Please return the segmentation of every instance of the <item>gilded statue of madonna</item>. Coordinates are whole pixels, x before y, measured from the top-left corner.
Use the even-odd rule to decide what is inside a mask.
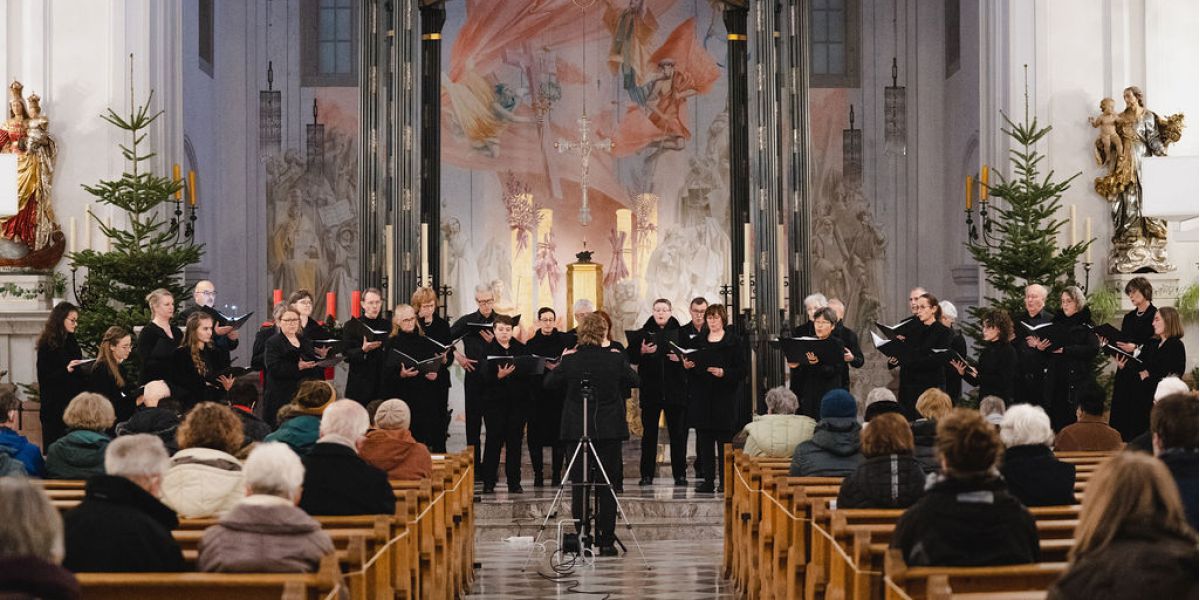
[[[23,85],[14,81],[9,87],[7,119],[0,126],[0,153],[17,154],[17,183],[18,209],[17,214],[0,218],[0,236],[6,240],[4,256],[0,256],[0,267],[26,267],[42,269],[54,267],[64,251],[65,240],[54,218],[50,195],[54,161],[57,151],[56,144],[48,133],[49,119],[42,113],[39,96],[29,95],[28,104],[22,94]]]
[[[1143,93],[1139,87],[1131,86],[1122,91],[1126,109],[1118,115],[1111,115],[1111,107],[1098,118],[1092,120],[1094,126],[1101,128],[1101,137],[1097,142],[1097,159],[1108,168],[1108,174],[1095,180],[1095,190],[1109,201],[1113,226],[1112,250],[1110,254],[1110,271],[1114,273],[1159,272],[1173,271],[1175,267],[1168,262],[1166,253],[1167,229],[1165,221],[1143,216],[1142,162],[1145,157],[1164,156],[1168,145],[1179,140],[1183,126],[1183,114],[1176,114],[1165,119],[1146,108]],[[1109,130],[1113,126],[1122,145],[1117,148]]]

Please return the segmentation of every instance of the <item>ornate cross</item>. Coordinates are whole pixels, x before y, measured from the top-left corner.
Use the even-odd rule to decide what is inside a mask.
[[[585,109],[578,121],[580,136],[578,142],[568,142],[561,138],[553,144],[560,154],[569,151],[575,151],[581,159],[581,171],[580,182],[582,194],[580,211],[578,217],[579,223],[584,226],[590,225],[591,217],[588,202],[588,180],[590,156],[594,150],[609,152],[612,147],[612,141],[608,139],[599,139],[593,142],[590,132],[590,120]]]

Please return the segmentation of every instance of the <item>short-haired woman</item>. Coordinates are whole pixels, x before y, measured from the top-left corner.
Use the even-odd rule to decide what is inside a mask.
[[[205,572],[261,572],[292,573],[316,571],[322,558],[334,551],[332,540],[319,523],[296,505],[300,498],[305,471],[301,459],[284,444],[268,442],[256,445],[247,458],[244,467],[246,495],[213,526],[206,530],[199,545],[198,570]]]
[[[951,366],[969,383],[978,387],[978,397],[993,396],[998,397],[1006,403],[1011,403],[1017,374],[1017,351],[1010,341],[1013,333],[1012,319],[1004,309],[986,309],[981,316],[982,332],[984,343],[978,358],[978,367],[973,367],[961,361],[955,360],[951,361]]]
[[[278,413],[279,428],[265,437],[265,441],[275,441],[284,443],[301,456],[305,456],[319,438],[320,421],[325,409],[333,402],[337,400],[335,390],[328,382],[319,380],[307,380],[300,384],[290,403],[281,408]]]
[[[696,461],[699,474],[703,481],[695,488],[699,492],[715,492],[714,484],[719,478],[721,490],[724,485],[724,469],[719,467],[720,448],[732,439],[737,418],[736,391],[747,374],[740,337],[725,328],[728,316],[725,306],[713,303],[705,311],[706,334],[692,339],[691,347],[709,353],[708,366],[698,366],[694,361],[684,358],[682,362],[688,378],[689,402],[687,414],[688,424],[697,430]]]
[[[923,496],[899,518],[890,545],[900,550],[909,566],[983,566],[1039,562],[1040,554],[1039,539],[1034,519],[1020,501],[1008,493],[1004,480],[996,474],[996,466],[1002,449],[998,433],[976,410],[956,409],[938,422],[937,443],[941,472]]]
[[[1148,404],[1142,390],[1141,379],[1136,371],[1119,368],[1113,378],[1110,425],[1120,433],[1124,441],[1130,441],[1148,429],[1150,408],[1153,400]],[[1122,318],[1121,331],[1123,340],[1098,339],[1100,347],[1111,344],[1125,352],[1134,353],[1138,348],[1151,345],[1155,333],[1153,323],[1158,311],[1153,302],[1153,287],[1147,278],[1138,276],[1131,279],[1126,283],[1124,290],[1134,308]]]
[[[1003,458],[1001,470],[1011,493],[1027,506],[1049,506],[1074,504],[1075,466],[1057,459],[1051,450],[1054,438],[1049,419],[1041,407],[1025,404],[1019,404],[1007,409],[1001,422],[1000,435],[1006,448]]]
[[[913,456],[913,438],[908,422],[898,413],[885,413],[872,420],[871,426],[864,429],[861,435],[862,443],[861,449],[865,460],[854,473],[843,480],[837,499],[837,508],[907,508],[917,501],[924,491],[925,475],[921,465]]]
[[[750,456],[791,457],[795,450],[796,446],[812,438],[817,424],[813,418],[795,413],[798,407],[798,401],[794,393],[784,385],[768,390],[765,399],[768,411],[766,415],[757,415],[743,430],[746,434],[744,453]]]
[[[1053,322],[1059,331],[1060,343],[1046,349],[1049,359],[1046,375],[1050,406],[1048,412],[1054,432],[1075,422],[1079,395],[1087,384],[1094,382],[1092,360],[1099,351],[1097,336],[1092,332],[1093,323],[1090,310],[1086,305],[1086,297],[1078,286],[1069,286],[1061,293],[1061,308]]]
[[[177,432],[180,450],[173,456],[162,486],[164,503],[173,508],[182,518],[197,518],[216,516],[226,512],[244,496],[242,464],[235,456],[244,440],[241,420],[228,407],[211,402],[204,402],[197,405],[190,411]]]
[[[378,288],[367,288],[361,292],[361,314],[345,324],[343,328],[343,340],[345,344],[345,360],[349,367],[345,388],[345,398],[357,401],[365,406],[380,396],[378,390],[382,370],[388,350],[383,347],[391,327],[383,312],[383,294]]]
[[[145,298],[151,314],[151,319],[138,335],[136,345],[137,353],[141,361],[139,385],[155,380],[168,380],[170,373],[170,364],[175,348],[181,344],[182,331],[171,323],[175,310],[174,297],[168,289],[158,288],[149,293]]]
[[[909,357],[901,364],[897,358],[888,358],[889,368],[900,367],[899,384],[899,401],[910,421],[917,419],[916,403],[919,396],[929,388],[945,389],[945,362],[932,351],[949,348],[953,339],[953,332],[940,322],[942,314],[938,299],[930,293],[924,293],[916,299],[916,319],[904,328],[904,332],[900,339],[910,348]]]
[[[111,439],[105,432],[114,427],[115,415],[111,402],[99,394],[85,392],[78,395],[69,403],[63,417],[69,432],[51,445],[47,453],[46,466],[47,479],[85,479],[93,475],[101,475],[105,473],[104,459],[105,451]]]
[[[86,388],[87,391],[100,394],[109,400],[113,407],[117,424],[126,421],[132,417],[137,407],[137,399],[130,396],[132,385],[125,379],[121,366],[128,358],[132,349],[132,335],[120,326],[112,326],[105,331],[98,346],[97,359],[91,367]]]
[[[1068,571],[1049,589],[1047,598],[1051,600],[1104,598],[1120,599],[1151,598],[1197,598],[1197,540],[1195,532],[1189,527],[1176,485],[1167,468],[1158,459],[1141,453],[1123,452],[1115,455],[1100,465],[1088,485],[1070,553]]]
[[[412,295],[410,301],[417,313],[418,325],[426,337],[441,344],[449,344],[452,340],[450,323],[438,313],[438,295],[431,287],[420,287]],[[439,416],[436,433],[426,444],[432,453],[445,453],[450,421],[449,392],[451,381],[449,367],[454,357],[454,349],[447,353],[448,360],[441,369],[437,381],[438,385],[433,402],[433,412]]]
[[[210,314],[196,310],[188,319],[180,348],[176,348],[172,357],[169,383],[172,391],[172,397],[179,402],[185,413],[201,402],[223,402],[226,392],[233,386],[234,378],[230,376],[221,376],[220,373],[229,367],[228,353],[215,348],[213,340],[214,320]]]
[[[310,291],[304,289],[296,291],[289,295],[287,302],[288,308],[297,312],[300,318],[299,334],[311,341],[324,339],[328,338],[329,332],[313,315],[315,308],[315,299]]]
[[[86,376],[77,366],[82,361],[82,353],[75,336],[79,315],[79,308],[68,302],[60,302],[51,311],[36,342],[36,368],[39,391],[40,417],[42,428],[42,447],[44,451],[65,433],[63,413],[70,400],[85,390]]]
[[[81,597],[80,586],[73,574],[60,565],[64,556],[64,534],[62,518],[42,489],[24,478],[4,477],[0,479],[0,553],[0,596],[7,598],[41,598],[49,600],[73,600]]]
[[[922,393],[917,400],[916,407],[919,418],[911,424],[915,445],[914,455],[922,465],[926,473],[936,472],[940,466],[936,453],[937,424],[938,420],[947,415],[953,407],[949,395],[939,389],[931,388]]]
[[[250,363],[251,368],[260,371],[265,371],[265,354],[266,344],[269,339],[279,332],[279,321],[282,315],[288,308],[285,302],[278,302],[273,307],[271,319],[261,324],[259,329],[255,334]]]
[[[266,345],[264,360],[265,372],[263,401],[264,405],[263,415],[268,424],[275,426],[277,422],[277,414],[281,407],[289,403],[302,381],[321,380],[324,372],[318,367],[316,353],[309,339],[300,333],[300,314],[290,308],[282,313],[278,323],[281,331],[269,339]]]
[[[494,339],[486,346],[485,356],[490,357],[483,366],[485,388],[484,419],[488,434],[485,442],[481,475],[484,493],[493,492],[497,481],[501,449],[504,448],[506,480],[509,492],[514,493],[524,492],[521,483],[521,450],[525,421],[529,407],[531,395],[528,376],[518,372],[514,361],[508,358],[529,354],[523,344],[513,337],[514,322],[511,316],[496,314],[494,321]]]
[[[1157,310],[1152,320],[1153,337],[1141,346],[1141,352],[1138,357],[1142,364],[1140,368],[1132,367],[1126,359],[1119,357],[1115,359],[1118,369],[1118,377],[1131,370],[1137,385],[1129,388],[1133,391],[1121,397],[1113,396],[1113,412],[1117,413],[1117,403],[1121,404],[1122,425],[1126,428],[1122,432],[1123,438],[1127,432],[1135,437],[1148,430],[1150,412],[1154,404],[1154,396],[1158,383],[1168,376],[1183,376],[1186,366],[1186,351],[1182,338],[1184,331],[1178,311],[1172,307],[1164,307]]]
[[[792,372],[802,380],[801,413],[815,420],[820,414],[820,401],[828,391],[845,385],[842,375],[845,347],[841,340],[832,334],[838,322],[835,312],[827,306],[818,308],[813,312],[810,321],[814,337],[825,340],[834,345],[837,351],[829,352],[830,356],[836,356],[836,362],[826,364],[813,352],[808,352],[801,362],[788,364]]]
[[[550,449],[551,475],[551,485],[558,485],[561,481],[564,462],[564,449],[559,439],[563,408],[563,391],[547,388],[543,385],[545,374],[532,376],[533,404],[527,428],[527,439],[535,487],[542,487],[545,483],[545,449]],[[537,313],[538,320],[536,333],[526,342],[526,348],[531,354],[556,359],[562,356],[563,352],[574,343],[573,337],[557,329],[558,316],[551,307],[541,307]],[[558,362],[551,361],[546,364],[547,370],[553,370]]]

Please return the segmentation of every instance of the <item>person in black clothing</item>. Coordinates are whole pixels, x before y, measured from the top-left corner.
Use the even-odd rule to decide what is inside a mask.
[[[1113,378],[1110,425],[1121,433],[1123,441],[1129,441],[1148,429],[1150,404],[1142,391],[1141,380],[1136,370],[1119,368]],[[1152,303],[1153,287],[1145,277],[1135,277],[1128,282],[1123,290],[1135,307],[1123,317],[1121,331],[1124,341],[1112,340],[1099,336],[1099,345],[1103,347],[1111,343],[1121,350],[1132,354],[1139,348],[1151,343],[1151,339],[1155,334],[1153,322],[1158,310]]]
[[[264,392],[264,420],[274,427],[279,409],[288,404],[302,380],[320,380],[323,375],[320,368],[316,368],[315,351],[307,339],[299,334],[300,315],[292,309],[285,309],[278,322],[281,331],[267,341],[264,356],[265,375]]]
[[[266,343],[272,336],[279,332],[278,322],[283,312],[287,307],[286,303],[280,302],[274,306],[272,313],[272,319],[261,324],[258,330],[255,334],[255,338],[253,344],[250,364],[252,369],[261,372],[265,372],[265,366],[264,362]]]
[[[1130,398],[1119,398],[1124,404],[1122,425],[1127,429],[1121,432],[1123,437],[1128,431],[1135,439],[1149,429],[1149,418],[1158,384],[1168,376],[1182,377],[1186,366],[1186,353],[1182,338],[1184,331],[1177,310],[1172,307],[1163,307],[1157,311],[1152,323],[1154,336],[1141,346],[1141,352],[1138,357],[1142,364],[1140,368],[1133,368],[1123,356],[1115,358],[1118,376],[1130,371],[1137,386],[1131,388]],[[1118,401],[1118,397],[1114,395],[1114,403]]]
[[[292,293],[288,298],[288,307],[300,314],[300,335],[306,338],[311,342],[330,338],[330,333],[321,322],[313,317],[315,305],[313,295],[307,290],[299,290]]]
[[[133,390],[129,389],[120,366],[130,355],[132,347],[132,336],[123,328],[114,325],[106,330],[99,345],[96,362],[91,365],[86,391],[97,393],[107,398],[113,407],[116,418],[115,423],[121,423],[133,416],[137,406],[136,398],[129,395]]]
[[[1151,443],[1153,452],[1168,468],[1179,492],[1188,521],[1194,532],[1198,527],[1198,487],[1200,463],[1200,436],[1198,432],[1198,400],[1196,391],[1166,395],[1154,405],[1151,416]]]
[[[612,490],[605,488],[598,469],[602,468],[616,490],[622,486],[621,442],[629,437],[625,416],[624,390],[639,386],[639,377],[630,366],[624,352],[603,345],[608,327],[600,315],[591,314],[584,316],[577,329],[578,345],[577,350],[568,350],[558,367],[545,376],[545,384],[548,388],[565,391],[565,398],[560,431],[562,442],[570,448],[584,436],[585,392],[588,403],[586,407],[587,434],[601,463],[597,466],[593,456],[574,455],[569,476],[576,485],[572,487],[572,514],[580,516],[589,491],[582,482],[601,483],[595,489],[598,508],[596,515],[595,541],[602,556],[614,556],[616,505]],[[576,529],[584,536],[588,533],[582,526]]]
[[[888,358],[889,368],[900,367],[899,386],[899,401],[910,421],[917,418],[916,401],[925,390],[932,388],[945,389],[944,362],[932,351],[949,348],[953,336],[952,332],[941,323],[941,310],[937,298],[927,292],[918,297],[916,304],[916,319],[904,328],[904,334],[897,337],[908,346],[908,354],[903,363],[895,358]]]
[[[901,516],[896,525],[890,545],[900,550],[908,566],[987,566],[1038,562],[1040,558],[1039,538],[1033,517],[1020,501],[1008,492],[1004,480],[994,473],[1002,448],[998,433],[976,410],[956,409],[938,423],[937,446],[941,464],[941,473],[921,498]]]
[[[231,365],[231,352],[239,347],[239,331],[231,326],[227,317],[214,309],[216,294],[215,286],[211,280],[200,280],[193,289],[193,304],[179,313],[180,323],[186,324],[191,315],[201,311],[212,317],[214,322],[213,333],[213,346],[220,361]],[[239,315],[233,315],[234,319]]]
[[[978,397],[996,396],[1002,399],[1006,406],[1012,403],[1017,372],[1018,352],[1009,341],[1012,335],[1012,322],[1007,312],[1002,309],[988,309],[981,314],[982,332],[984,344],[978,358],[978,368],[961,361],[953,360],[950,365],[969,383],[978,387]]]
[[[1018,356],[1018,367],[1012,403],[1027,403],[1040,406],[1048,410],[1049,406],[1045,388],[1045,380],[1048,357],[1037,347],[1036,334],[1026,327],[1050,323],[1053,319],[1053,315],[1044,309],[1048,293],[1044,286],[1037,284],[1031,284],[1026,287],[1024,299],[1025,311],[1019,314],[1014,324],[1014,338],[1012,342]]]
[[[837,388],[844,388],[844,381],[842,371],[845,367],[846,349],[840,340],[832,335],[837,321],[835,312],[827,306],[816,310],[809,322],[814,333],[810,336],[824,340],[828,339],[838,347],[838,362],[831,364],[822,363],[816,353],[808,352],[803,363],[788,363],[794,374],[798,372],[803,382],[801,401],[801,414],[815,419],[819,418],[821,400],[828,391]]]
[[[242,422],[244,437],[243,447],[252,443],[263,441],[265,437],[271,433],[271,427],[262,419],[255,414],[255,410],[259,397],[258,389],[253,382],[244,380],[234,383],[226,395],[230,406],[234,413]]]
[[[423,374],[410,363],[406,363],[400,352],[420,362],[438,355],[441,361],[447,360],[439,347],[433,344],[423,335],[418,326],[415,310],[408,304],[396,305],[393,316],[394,324],[387,346],[385,362],[381,373],[380,396],[384,398],[398,398],[404,400],[410,408],[411,416],[410,430],[415,440],[427,445],[441,435],[441,425],[444,415],[438,403],[442,384],[439,380],[441,369]]]
[[[146,297],[152,318],[150,322],[146,324],[138,335],[136,345],[138,354],[142,362],[139,379],[139,385],[156,380],[168,380],[171,367],[171,359],[175,348],[179,346],[183,331],[171,324],[174,313],[174,298],[168,290],[160,288],[149,293]]]
[[[213,341],[214,319],[206,313],[197,311],[189,317],[183,338],[184,344],[175,350],[172,359],[169,382],[172,390],[172,397],[179,402],[185,413],[198,403],[206,401],[219,402],[223,400],[226,392],[234,383],[233,376],[217,376],[231,365],[227,362],[228,353],[216,348]]]
[[[1016,405],[1006,411],[1001,423],[1000,436],[1006,448],[1000,470],[1008,486],[1010,492],[1026,506],[1046,506],[1069,505],[1075,503],[1074,487],[1076,478],[1075,465],[1058,460],[1051,449],[1054,439],[1054,433],[1050,426],[1050,419],[1040,407],[1028,405]]]
[[[858,334],[844,323],[845,311],[845,303],[836,297],[828,300],[828,307],[834,310],[837,320],[833,332],[833,336],[841,340],[846,350],[845,361],[840,365],[841,377],[843,382],[841,386],[846,389],[850,389],[850,374],[849,369],[852,367],[856,369],[862,368],[865,363],[865,358],[859,340]]]
[[[523,492],[520,482],[521,472],[521,445],[526,416],[529,406],[530,391],[528,377],[517,372],[515,362],[493,359],[487,359],[482,366],[485,384],[484,416],[487,432],[481,476],[484,494],[493,492],[497,481],[501,449],[505,451],[505,472],[509,493]],[[506,315],[495,315],[494,323],[495,339],[485,347],[484,357],[499,356],[515,357],[529,354],[522,343],[512,338],[513,318]]]
[[[180,410],[177,402],[170,398],[170,390],[166,383],[160,380],[147,383],[144,387],[144,392],[134,413],[127,421],[117,423],[115,430],[117,436],[125,436],[137,434],[149,434],[161,439],[169,455],[174,455],[179,449],[176,432],[181,424]]]
[[[36,367],[40,405],[40,419],[42,427],[42,447],[45,452],[52,443],[65,434],[66,428],[62,421],[62,415],[71,399],[84,390],[86,376],[82,370],[75,368],[81,363],[82,353],[75,337],[79,314],[77,307],[67,302],[60,302],[52,310],[36,343]]]
[[[731,441],[736,428],[736,392],[747,372],[740,338],[725,328],[728,315],[722,304],[712,304],[705,310],[705,320],[708,332],[705,336],[694,339],[690,347],[705,350],[711,354],[706,363],[713,366],[699,367],[694,361],[683,358],[682,363],[687,372],[689,394],[688,423],[697,430],[697,463],[702,481],[695,490],[699,492],[715,492],[714,483],[719,477],[722,490],[724,485],[724,470],[718,467],[723,445]]]
[[[176,514],[159,500],[162,480],[169,466],[169,457],[160,439],[151,435],[139,434],[120,437],[109,443],[105,453],[106,474],[91,477],[87,480],[84,500],[75,508],[64,514],[65,552],[63,566],[74,572],[180,572],[185,566],[181,549],[172,537],[171,531],[179,526]]]
[[[449,345],[452,340],[449,322],[437,314],[438,304],[437,294],[432,288],[422,287],[413,292],[411,299],[411,304],[417,312],[418,325],[426,337],[443,345]],[[437,380],[438,385],[434,393],[432,404],[434,413],[438,414],[436,433],[426,444],[431,453],[445,453],[451,416],[449,406],[449,391],[452,383],[449,370],[450,362],[453,358],[454,351],[451,347],[446,354],[448,359],[440,370]]]
[[[966,341],[961,331],[955,325],[958,315],[955,305],[948,301],[944,300],[939,303],[942,313],[939,321],[952,332],[952,336],[949,348],[965,357],[967,353]],[[957,403],[962,397],[962,378],[963,374],[958,372],[951,364],[944,365],[946,384],[945,390],[950,397],[953,403]]]
[[[559,440],[563,408],[563,391],[543,386],[545,375],[533,375],[530,384],[533,391],[533,405],[529,417],[527,440],[534,477],[534,487],[541,487],[545,484],[544,473],[544,449],[548,447],[551,451],[551,485],[558,485],[561,481],[564,456],[564,449]],[[533,336],[526,342],[526,349],[532,354],[557,360],[569,346],[570,336],[556,329],[557,315],[551,307],[541,307],[538,312],[538,328]],[[545,366],[549,372],[557,367],[557,361],[548,361]]]
[[[839,490],[837,505],[838,509],[857,508],[908,508],[923,495],[926,475],[919,461],[913,456],[914,446],[913,436],[908,422],[899,413],[885,413],[872,420],[869,427],[863,429],[861,436],[861,449],[865,460],[852,474],[844,479]]]
[[[816,311],[827,306],[828,302],[827,298],[821,293],[813,293],[803,298],[803,304],[805,311],[806,321],[798,325],[790,332],[790,336],[795,338],[816,336],[813,321]],[[805,378],[808,369],[798,366],[789,366],[789,388],[797,397],[800,407],[800,413],[818,403],[822,396],[818,396],[814,399],[805,399]]]
[[[1060,336],[1058,347],[1046,346],[1047,341],[1037,337],[1038,343],[1049,356],[1046,380],[1047,395],[1050,400],[1049,414],[1054,431],[1058,431],[1076,421],[1077,396],[1086,384],[1094,381],[1092,362],[1098,351],[1098,341],[1092,330],[1092,321],[1090,311],[1086,306],[1086,298],[1078,286],[1069,286],[1063,292],[1061,298],[1061,310],[1054,320]]]
[[[374,287],[362,291],[361,300],[362,315],[354,318],[345,324],[343,332],[345,362],[350,366],[345,387],[345,398],[354,400],[365,406],[372,401],[382,397],[378,389],[387,352],[383,347],[391,325],[382,313],[382,292]]]
[[[302,459],[305,470],[301,497],[298,506],[312,516],[346,516],[375,514],[392,515],[395,511],[395,496],[388,479],[387,473],[369,464],[358,455],[357,447],[370,425],[368,413],[362,405],[352,400],[341,400],[331,403],[325,410],[321,418],[319,439]]]
[[[672,315],[672,304],[667,298],[654,300],[651,317],[642,325],[643,336],[639,345],[631,343],[628,352],[630,362],[636,365],[641,384],[639,398],[643,431],[641,446],[640,475],[639,485],[652,485],[657,466],[657,452],[660,414],[665,416],[670,446],[672,473],[676,486],[686,486],[686,448],[687,438],[685,376],[678,354],[670,351],[669,342],[679,338],[679,323]]]
[[[493,309],[495,300],[493,291],[487,285],[477,285],[474,292],[478,310],[456,320],[452,326],[450,334],[451,339],[462,339],[463,352],[456,354],[455,359],[464,370],[464,394],[467,444],[473,447],[476,464],[476,471],[479,472],[483,455],[480,434],[483,422],[485,388],[484,381],[484,370],[487,354],[485,348],[494,341],[494,335],[491,330],[473,327],[469,324],[485,324],[492,323],[495,316]]]

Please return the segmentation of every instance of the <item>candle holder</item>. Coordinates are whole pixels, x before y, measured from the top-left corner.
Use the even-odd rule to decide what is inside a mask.
[[[719,294],[721,295],[723,304],[727,306],[731,305],[733,296],[735,292],[734,287],[729,284],[722,284],[719,289]]]
[[[968,231],[969,240],[973,243],[977,240],[979,235],[977,227],[973,218],[973,213],[972,209],[968,208],[964,209],[965,217],[965,221]]]
[[[1082,263],[1085,274],[1083,284],[1083,291],[1085,296],[1089,293],[1090,285],[1090,272],[1094,263],[1090,261],[1086,261]]]
[[[448,320],[448,303],[449,299],[454,293],[453,288],[448,285],[442,285],[437,288],[440,301],[439,311],[441,312],[441,317]]]

